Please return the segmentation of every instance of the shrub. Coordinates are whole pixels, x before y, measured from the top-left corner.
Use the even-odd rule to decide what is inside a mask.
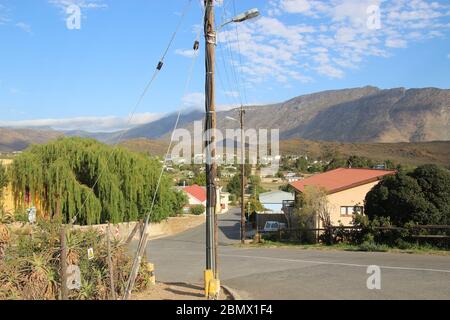
[[[3,243],[4,256],[0,261],[0,299],[41,300],[54,300],[59,298],[61,289],[61,281],[59,272],[60,266],[60,242],[59,237],[60,225],[52,222],[45,222],[40,220],[34,228],[23,228],[16,232],[11,232],[7,239],[7,244]],[[81,272],[82,284],[80,290],[73,290],[69,292],[69,299],[80,300],[101,300],[108,299],[111,291],[109,277],[107,259],[107,249],[105,236],[92,229],[87,231],[67,230],[67,263],[77,265]],[[132,264],[132,257],[126,252],[126,248],[113,239],[111,246],[112,257],[114,268],[114,277],[116,281],[116,292],[117,296],[123,295]],[[144,267],[141,267],[136,282],[135,290],[139,291],[145,289],[149,283],[149,276]],[[94,259],[88,260],[87,251],[91,246],[94,250]]]
[[[412,172],[408,173],[401,171],[395,175],[386,177],[366,195],[365,204],[365,212],[372,220],[376,217],[389,217],[394,225],[400,226],[412,221],[416,223],[424,225],[431,224],[450,224],[450,171],[434,165],[425,165],[417,168]]]
[[[385,252],[389,250],[389,247],[385,245],[381,245],[376,243],[372,241],[364,241],[358,248],[358,250],[362,251],[375,252]]]
[[[190,207],[189,213],[193,215],[201,215],[205,213],[205,207],[202,205],[195,205]]]

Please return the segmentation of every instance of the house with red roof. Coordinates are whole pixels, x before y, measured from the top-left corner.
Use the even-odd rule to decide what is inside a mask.
[[[206,188],[193,184],[195,185],[183,187],[181,190],[185,192],[185,193],[188,197],[190,206],[199,205],[204,205],[206,208],[206,198],[207,200]]]
[[[188,205],[185,209],[186,213],[190,207],[198,205],[203,205],[206,209],[206,204],[207,196],[205,187],[200,186],[193,184],[195,185],[178,188],[182,191],[187,195],[188,199]],[[229,209],[229,194],[219,189],[217,192],[217,200],[218,200],[216,208],[216,213],[226,213]]]
[[[342,224],[346,226],[350,226],[356,213],[363,213],[364,201],[367,194],[373,187],[377,185],[384,176],[389,175],[394,175],[396,171],[370,169],[339,168],[324,173],[318,174],[300,181],[297,181],[290,184],[296,192],[296,202],[299,198],[298,195],[305,192],[310,187],[324,190],[327,194],[328,208],[332,224],[337,225]],[[319,222],[316,226],[320,227]]]

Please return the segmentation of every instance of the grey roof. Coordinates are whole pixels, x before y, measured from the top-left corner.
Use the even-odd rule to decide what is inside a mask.
[[[273,192],[269,192],[260,194],[259,199],[261,203],[280,203],[280,204],[285,200],[294,200],[295,198],[294,194],[292,193],[281,191],[271,191]]]

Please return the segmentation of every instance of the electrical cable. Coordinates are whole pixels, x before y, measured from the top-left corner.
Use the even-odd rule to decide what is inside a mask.
[[[184,19],[188,12],[192,2],[192,0],[188,0],[188,1],[184,9],[174,32],[171,37],[169,42],[151,78],[144,88],[142,93],[136,103],[132,109],[127,122],[127,126],[130,125],[138,108],[142,102],[148,91],[154,82],[163,67],[165,58],[168,52],[172,45],[175,38],[178,33]],[[83,203],[81,207],[77,212],[71,219],[70,224],[72,225],[75,223],[78,216],[84,208],[92,193],[89,193]],[[100,171],[100,172],[96,180],[91,188],[94,193],[94,189],[97,185],[101,177],[106,169],[107,165]],[[114,146],[119,144],[126,132],[126,130],[123,130],[113,145]],[[114,153],[115,149],[113,149],[107,159],[106,163],[108,164]]]
[[[125,292],[123,298],[124,300],[128,299],[132,292],[142,257],[141,256],[141,252],[146,249],[147,241],[147,236],[146,236],[151,216],[153,212],[156,202],[157,196],[162,179],[164,171],[164,165],[167,158],[172,149],[173,137],[175,132],[178,127],[179,122],[181,117],[181,107],[178,112],[174,127],[172,133],[168,148],[165,156],[164,161],[158,180],[156,189],[152,199],[152,203],[149,211],[146,215],[144,227],[136,251],[130,275],[127,282]],[[193,73],[198,56],[198,54],[195,54],[187,77],[184,89],[184,95],[187,94],[192,78]],[[197,38],[195,43],[199,42],[201,32],[201,28],[198,33]]]

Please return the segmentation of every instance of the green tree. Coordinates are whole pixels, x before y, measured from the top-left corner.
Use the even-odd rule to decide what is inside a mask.
[[[290,158],[289,158],[285,156],[281,158],[280,165],[280,170],[290,170],[291,168],[291,162]]]
[[[296,166],[297,171],[302,172],[307,172],[309,165],[309,164],[305,157],[301,157],[296,160],[295,168]]]
[[[369,218],[373,219],[377,217],[389,217],[392,222],[396,225],[403,225],[409,222],[414,222],[420,224],[450,224],[450,173],[447,169],[440,168],[434,165],[426,165],[417,168],[411,172],[402,171],[394,175],[385,177],[382,182],[377,185],[367,194],[365,202],[365,211]]]
[[[260,201],[259,201],[257,197],[253,196],[252,196],[247,203],[245,209],[247,213],[248,217],[251,213],[256,212],[260,212],[264,210],[264,208]]]
[[[8,179],[6,170],[4,166],[0,164],[0,209],[2,208],[3,196],[3,190],[8,184]]]
[[[249,188],[249,192],[250,194],[255,196],[259,196],[259,194],[264,192],[266,191],[261,185],[261,178],[258,176],[250,176],[249,181],[250,186]]]
[[[3,165],[0,165],[0,191],[1,193],[1,189],[6,187],[8,183],[8,179],[6,169]]]
[[[279,178],[284,178],[284,175],[281,169],[277,172],[276,177]]]
[[[195,176],[193,180],[193,184],[196,184],[200,186],[206,186],[206,173],[202,172],[204,173],[199,173]]]
[[[187,195],[183,192],[179,191],[175,191],[175,202],[174,207],[176,211],[175,212],[176,215],[182,215],[183,213],[183,209],[189,202]]]
[[[356,168],[371,168],[375,166],[375,162],[369,159],[369,158],[358,156],[350,156],[347,161],[347,167]]]
[[[159,221],[180,211],[180,202],[172,186],[170,179],[164,174],[157,188],[161,165],[156,159],[150,159],[145,155],[133,153],[121,148],[112,148],[91,139],[71,138],[62,138],[48,144],[33,146],[16,158],[10,168],[13,191],[20,207],[25,207],[23,194],[29,194],[33,205],[39,202],[43,215],[49,218],[55,218],[59,208],[63,221],[68,222],[77,214],[77,223],[84,224],[94,224],[109,221],[113,223],[135,221],[142,217],[151,210],[153,197],[155,200],[151,221]]]
[[[435,165],[430,164],[421,166],[414,170],[410,175],[412,177],[416,180],[427,200],[434,205],[441,214],[442,223],[446,224],[450,224],[450,171]]]
[[[321,172],[325,171],[325,170],[324,166],[318,163],[314,164],[313,164],[310,166],[309,167],[307,171],[309,172],[307,173],[314,173]]]
[[[240,174],[236,174],[229,182],[226,187],[227,191],[236,197],[236,199],[240,199],[241,193],[241,178]]]
[[[251,174],[252,170],[252,165],[248,163],[248,159],[247,162],[244,166],[244,174],[246,178],[249,178]]]
[[[329,164],[325,166],[324,171],[328,171],[333,170],[339,168],[347,167],[348,161],[342,158],[333,158]]]
[[[294,193],[295,192],[295,188],[294,188],[289,184],[284,184],[279,187],[279,190],[286,192]]]
[[[396,167],[395,163],[391,160],[390,161],[389,159],[385,161],[385,165],[387,170],[392,170],[396,169]]]

